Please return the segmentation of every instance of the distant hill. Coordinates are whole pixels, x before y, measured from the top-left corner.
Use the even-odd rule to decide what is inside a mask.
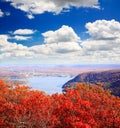
[[[76,76],[76,77],[64,84],[62,88],[63,88],[63,92],[66,88],[74,88],[78,83],[79,82],[83,82],[88,84],[91,83],[97,85],[99,84],[97,83],[101,83],[104,89],[106,90],[110,89],[108,90],[111,90],[111,94],[118,96],[120,96],[120,70],[110,70],[108,71],[99,71],[83,73]]]

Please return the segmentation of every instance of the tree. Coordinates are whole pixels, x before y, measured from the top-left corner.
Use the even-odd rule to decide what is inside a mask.
[[[10,85],[5,83],[4,81],[0,80],[0,127],[3,128],[58,128],[120,128],[120,98],[112,95],[107,91],[105,91],[102,87],[98,86],[90,85],[88,86],[84,83],[79,83],[77,87],[73,89],[67,89],[65,93],[61,94],[54,94],[50,96],[43,92],[39,91],[30,90],[30,88],[28,87],[17,85]]]

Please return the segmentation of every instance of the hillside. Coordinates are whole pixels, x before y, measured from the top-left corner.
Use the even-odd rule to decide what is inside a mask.
[[[88,84],[91,83],[97,85],[100,83],[101,83],[104,89],[109,90],[107,89],[111,90],[111,92],[113,95],[120,96],[120,70],[109,70],[109,71],[93,72],[89,72],[80,74],[71,80],[64,84],[62,88],[63,88],[63,92],[66,88],[74,88],[77,84],[79,82],[83,82]]]

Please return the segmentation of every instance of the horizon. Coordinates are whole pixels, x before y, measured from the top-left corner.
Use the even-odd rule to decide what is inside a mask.
[[[120,66],[120,64],[114,64],[116,63],[110,64],[106,64],[108,63],[102,64],[86,64],[88,63],[84,64],[32,64],[28,63],[30,64],[0,64],[0,67],[5,66],[34,66],[47,67],[82,67],[80,66],[87,67],[85,66],[89,67],[94,66],[92,67],[96,66],[100,67],[105,66]]]

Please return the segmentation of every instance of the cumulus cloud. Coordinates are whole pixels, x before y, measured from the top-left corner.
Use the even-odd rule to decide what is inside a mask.
[[[6,35],[0,35],[1,41],[0,45],[1,47],[0,51],[3,53],[0,56],[9,57],[20,57],[22,56],[28,58],[37,58],[39,57],[43,59],[46,58],[52,58],[57,59],[63,57],[63,59],[66,55],[66,58],[71,54],[70,56],[72,57],[72,55],[71,53],[73,53],[81,50],[81,48],[79,44],[80,43],[80,39],[71,27],[63,25],[60,29],[59,29],[55,31],[52,31],[52,35],[50,31],[46,32],[42,34],[44,37],[44,42],[43,44],[30,47],[26,47],[26,46],[20,44],[14,43],[9,42],[8,40],[10,37]],[[24,38],[24,36],[16,36],[14,37],[18,40],[23,40]],[[50,37],[50,41],[49,39]]]
[[[65,25],[64,24],[61,28],[55,31],[48,31],[44,33],[41,34],[43,35],[45,39],[45,43],[52,44],[50,43],[54,43],[69,42],[80,42],[80,37],[77,36],[77,35],[71,27]]]
[[[19,29],[17,30],[16,30],[12,33],[16,35],[16,34],[19,35],[28,35],[33,34],[37,31],[36,30],[26,29]]]
[[[91,60],[96,60],[96,62],[108,63],[120,63],[119,58],[120,40],[120,22],[118,22],[114,20],[106,21],[108,20],[98,20],[92,23],[88,23],[87,22],[86,27],[88,30],[88,35],[89,33],[91,37],[90,38],[86,40],[81,43],[82,46],[84,51],[84,55],[87,56],[91,57]]]
[[[92,23],[88,23],[87,22],[86,27],[88,30],[89,35],[90,33],[91,38],[87,40],[85,40],[82,44],[85,49],[92,51],[107,51],[114,50],[116,48],[120,48],[120,23],[114,20],[106,21],[108,20],[98,20]]]
[[[31,55],[33,54],[29,51],[28,47],[21,45],[23,44],[12,43],[8,41],[9,37],[8,35],[0,35],[0,58],[3,59],[6,57],[11,58],[23,56],[23,57],[27,57],[27,55],[31,54]]]
[[[98,20],[92,23],[90,23],[90,22],[86,24],[86,28],[88,29],[88,32],[92,38],[100,40],[104,39],[103,40],[107,39],[106,40],[110,39],[111,40],[117,38],[119,38],[120,36],[120,23],[114,20],[106,21],[108,20]]]
[[[83,42],[82,43],[81,45],[83,46],[84,50],[89,51],[95,52],[93,51],[97,52],[95,51],[108,51],[109,53],[109,51],[114,49],[116,47],[120,45],[116,45],[118,44],[116,42],[111,40],[112,41],[108,40],[110,41],[106,40],[94,40],[90,39],[88,40],[87,40]]]
[[[6,0],[4,1],[11,2],[10,4],[14,7],[28,13],[29,14],[31,15],[28,15],[28,18],[31,18],[29,19],[33,18],[31,14],[41,14],[47,11],[47,12],[51,12],[57,14],[58,14],[67,10],[67,11],[70,10],[71,7],[73,6],[78,8],[81,7],[99,8],[99,4],[98,0],[88,0],[90,1],[86,0],[48,0],[50,1],[46,0],[36,0],[32,1],[28,0]]]
[[[62,54],[68,53],[80,51],[81,49],[80,45],[76,42],[69,42],[65,44],[64,43],[60,43],[55,45],[53,45],[53,47],[55,50],[55,52],[60,53],[64,53]]]
[[[77,63],[75,64],[84,63],[120,63],[119,54],[120,56],[120,35],[119,37],[120,30],[119,25],[120,27],[120,23],[114,20],[106,21],[108,20],[98,20],[94,22],[85,24],[87,29],[88,29],[88,33],[91,37],[90,38],[83,41],[82,42],[80,38],[71,27],[63,25],[62,27],[57,30],[53,31],[49,31],[42,33],[43,37],[44,37],[44,41],[41,45],[37,45],[29,47],[27,47],[21,44],[13,43],[9,42],[8,39],[11,38],[7,35],[0,35],[0,59],[7,58],[18,58],[19,61],[19,57],[34,60],[33,62],[46,63],[59,63],[57,64],[64,63]]]
[[[71,42],[69,43],[65,43],[67,44],[62,43],[56,44],[57,43],[51,44],[43,44],[45,45],[34,46],[29,49],[32,51],[34,51],[34,53],[39,54],[40,53],[41,54],[45,54],[49,56],[49,55],[64,54],[68,54],[72,52],[76,52],[81,50],[81,48],[77,42],[75,43],[76,42]]]
[[[75,52],[81,50],[81,48],[79,44],[80,42],[80,38],[78,36],[71,27],[63,25],[60,29],[53,31],[48,31],[44,33],[42,33],[42,34],[44,38],[44,43],[43,45],[35,46],[34,46],[29,49],[37,54],[39,53],[49,55],[47,56],[51,55],[54,55],[58,53],[60,54],[64,53],[65,54],[72,52]]]
[[[48,43],[50,48],[51,46],[51,50],[52,48],[55,52],[64,53],[77,51],[81,49],[79,44],[81,40],[80,41],[80,37],[78,37],[78,36],[71,27],[63,25],[61,28],[55,31],[48,31],[44,33],[41,34],[44,36],[44,41],[47,45]]]

